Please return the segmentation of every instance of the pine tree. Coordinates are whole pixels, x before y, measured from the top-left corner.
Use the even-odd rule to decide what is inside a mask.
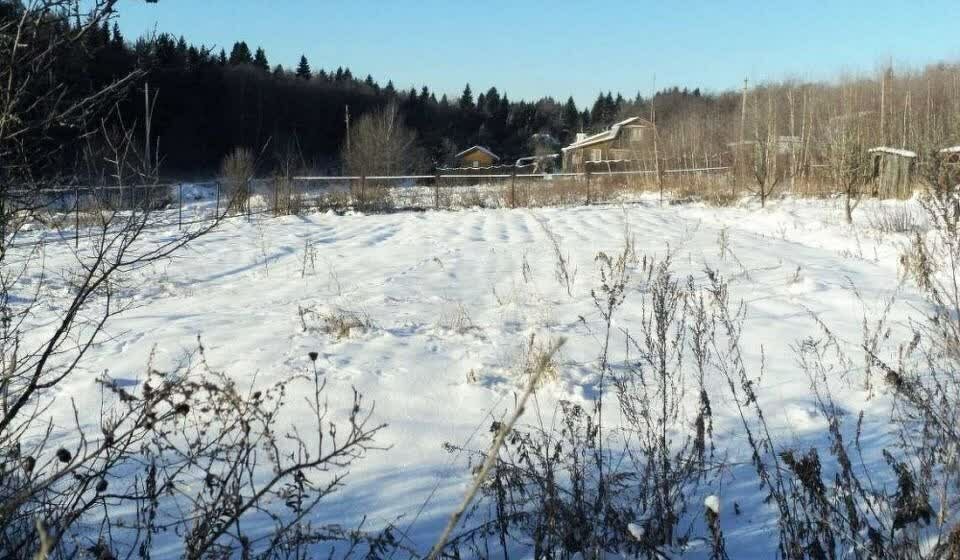
[[[241,41],[234,44],[228,60],[230,65],[248,64],[252,63],[252,56],[249,47],[245,42]]]
[[[222,48],[217,58],[217,63],[221,66],[225,66],[227,63],[227,59],[225,51]]]
[[[301,55],[301,57],[295,73],[296,77],[304,80],[308,80],[312,77],[310,66],[305,55]]]
[[[285,76],[285,72],[282,66],[283,65],[278,64],[274,67],[273,71],[273,75],[275,78],[279,78]]]
[[[466,111],[470,111],[474,109],[474,103],[471,89],[469,83],[465,87],[459,101],[459,106],[462,110]]]
[[[253,61],[253,65],[265,72],[269,71],[269,64],[266,56],[264,50],[260,47],[258,47],[254,56]]]
[[[396,96],[396,92],[395,87],[391,79],[384,89],[384,94],[388,99]]]

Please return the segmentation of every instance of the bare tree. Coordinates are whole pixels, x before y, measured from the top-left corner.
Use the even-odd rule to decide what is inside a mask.
[[[379,427],[368,422],[370,411],[356,394],[341,414],[326,402],[321,374],[317,369],[276,385],[243,387],[206,364],[201,346],[187,366],[164,372],[147,363],[142,382],[135,389],[109,378],[100,378],[105,408],[100,422],[84,420],[73,403],[73,426],[54,426],[47,414],[55,399],[64,405],[63,383],[82,374],[88,353],[104,339],[107,323],[134,304],[129,288],[135,274],[172,256],[179,249],[217,226],[221,216],[179,232],[151,235],[158,217],[151,197],[122,205],[113,204],[114,187],[134,184],[158,193],[156,158],[146,156],[136,123],[124,123],[112,109],[143,76],[137,71],[93,92],[70,91],[55,79],[71,48],[82,48],[81,38],[110,18],[116,1],[37,0],[0,4],[0,166],[2,243],[0,253],[0,558],[151,557],[159,547],[178,547],[186,558],[231,557],[306,558],[308,547],[334,539],[346,541],[345,555],[363,544],[369,551],[389,544],[390,537],[312,524],[307,517],[319,501],[341,486],[346,466],[363,455]],[[44,261],[43,227],[54,222],[61,199],[46,200],[42,188],[83,177],[85,234],[57,247],[68,259],[56,265],[69,284],[69,295],[53,304],[49,296],[50,268]],[[282,422],[283,398],[292,383],[307,399],[313,420],[286,428]],[[76,148],[82,164],[66,172],[61,155]]]
[[[865,134],[860,122],[861,118],[858,114],[843,113],[832,119],[827,129],[826,140],[827,159],[833,180],[844,197],[845,218],[848,223],[852,223],[852,214],[862,199],[864,187],[870,179],[871,161],[865,142]]]
[[[417,171],[422,166],[423,158],[414,132],[404,124],[398,106],[392,102],[385,107],[361,116],[350,132],[350,144],[343,147],[342,156],[345,169],[349,174],[365,176],[376,175],[401,175]]]
[[[781,144],[777,133],[776,118],[773,99],[774,93],[768,89],[767,94],[767,108],[765,117],[760,116],[759,102],[755,102],[755,127],[752,157],[750,161],[752,174],[757,186],[753,191],[760,199],[761,207],[765,207],[765,203],[781,183],[785,175],[785,170],[778,160],[780,154]]]

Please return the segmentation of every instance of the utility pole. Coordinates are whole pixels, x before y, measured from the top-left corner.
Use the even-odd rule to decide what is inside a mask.
[[[745,146],[744,147],[745,137],[745,125],[748,87],[748,78],[745,77],[742,93],[739,139],[735,153],[735,173],[743,172],[743,160],[742,156]]]

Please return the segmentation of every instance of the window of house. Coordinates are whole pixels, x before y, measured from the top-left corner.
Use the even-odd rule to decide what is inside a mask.
[[[477,168],[479,168],[480,163],[478,160],[474,160],[473,162],[472,160],[472,167]]]
[[[590,152],[590,161],[594,162],[598,162],[602,161],[602,149],[592,149]]]
[[[633,141],[638,141],[642,140],[643,136],[643,132],[644,132],[642,127],[636,127],[629,129],[629,138]]]

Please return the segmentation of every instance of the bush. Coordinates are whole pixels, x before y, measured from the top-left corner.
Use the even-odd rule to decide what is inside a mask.
[[[221,178],[228,201],[227,208],[236,211],[249,211],[250,197],[252,193],[251,184],[255,170],[255,160],[252,152],[247,148],[237,147],[225,157],[221,165]]]

